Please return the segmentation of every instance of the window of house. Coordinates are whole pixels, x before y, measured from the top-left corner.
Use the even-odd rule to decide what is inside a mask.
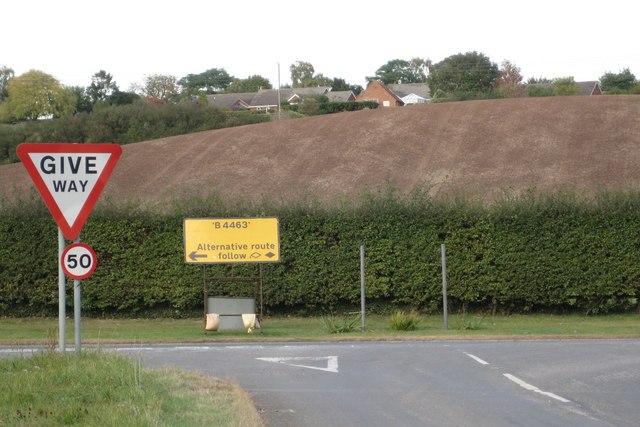
[[[383,103],[383,107],[389,107],[390,105],[390,101],[386,100],[384,100]]]

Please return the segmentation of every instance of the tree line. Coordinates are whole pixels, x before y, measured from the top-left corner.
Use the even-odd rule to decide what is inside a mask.
[[[145,76],[143,82],[134,84],[126,91],[121,90],[112,75],[105,70],[101,70],[94,74],[88,87],[65,87],[52,76],[42,71],[32,70],[17,77],[9,66],[0,66],[0,122],[12,123],[45,118],[56,118],[84,112],[90,113],[98,104],[125,105],[140,101],[153,104],[174,103],[197,100],[211,94],[251,92],[274,88],[268,79],[256,74],[242,79],[231,75],[223,68],[213,68],[179,78],[170,75],[154,74]],[[425,58],[393,59],[379,67],[373,76],[367,76],[366,81],[379,80],[386,84],[395,83],[427,83],[435,100],[453,100],[498,97],[561,95],[577,94],[579,90],[572,76],[566,76],[550,79],[543,77],[529,79],[525,84],[521,69],[508,60],[498,65],[485,55],[476,51],[452,55],[437,63]],[[319,86],[329,86],[335,91],[351,90],[357,95],[363,90],[362,86],[347,83],[345,79],[337,77],[331,78],[317,72],[311,62],[297,61],[289,67],[292,88]],[[617,94],[640,93],[640,83],[627,67],[616,73],[607,71],[599,79],[604,92]]]
[[[241,79],[229,75],[224,68],[213,68],[197,74],[189,74],[179,79],[173,76],[156,74],[146,76],[142,83],[133,85],[126,91],[120,89],[113,76],[103,69],[94,74],[88,87],[66,87],[52,76],[42,71],[31,70],[17,77],[8,66],[0,66],[0,163],[16,162],[15,147],[25,141],[107,142],[124,144],[143,140],[270,120],[269,116],[248,111],[225,111],[209,105],[205,96],[217,93],[253,92],[273,88],[268,79],[257,74]],[[438,102],[477,99],[531,96],[574,95],[581,91],[573,77],[547,78],[530,78],[525,84],[521,69],[507,60],[499,66],[482,53],[468,52],[450,56],[437,63],[421,58],[391,60],[379,67],[373,76],[366,77],[367,81],[379,80],[385,83],[425,83],[429,86],[432,99]],[[349,84],[343,78],[329,78],[317,72],[311,63],[296,60],[289,68],[293,88],[328,86],[334,91],[352,91],[357,95],[363,90],[362,86]],[[289,116],[325,114],[364,108],[377,108],[373,103],[332,103],[325,97],[308,97],[299,105],[285,107]],[[630,69],[626,68],[617,73],[605,72],[600,79],[602,89],[609,94],[640,94],[640,84]]]

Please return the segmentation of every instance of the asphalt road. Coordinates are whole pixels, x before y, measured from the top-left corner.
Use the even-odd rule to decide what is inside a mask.
[[[640,340],[544,340],[540,341],[454,341],[236,345],[121,347],[116,351],[142,359],[147,367],[171,366],[237,381],[251,394],[257,407],[269,425],[274,427],[357,426],[532,426],[640,426]]]

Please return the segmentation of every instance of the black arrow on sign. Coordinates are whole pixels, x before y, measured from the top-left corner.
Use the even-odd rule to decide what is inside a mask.
[[[196,251],[192,251],[188,256],[192,261],[197,261],[198,258],[207,258],[207,255],[205,254],[197,254],[197,252]]]

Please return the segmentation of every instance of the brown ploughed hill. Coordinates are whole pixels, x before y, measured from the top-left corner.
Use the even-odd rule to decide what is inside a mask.
[[[365,190],[383,190],[390,186],[400,193],[409,192],[418,187],[427,188],[434,195],[449,195],[461,192],[487,200],[532,189],[543,192],[571,189],[590,194],[600,190],[640,188],[640,96],[577,96],[569,97],[526,98],[429,104],[342,113],[202,132],[126,145],[121,158],[103,194],[115,200],[137,201],[142,204],[161,205],[170,198],[214,192],[225,197],[258,200],[264,198],[284,202],[306,196],[328,201],[357,195]],[[34,186],[21,164],[0,166],[0,197],[12,197],[29,191]]]

